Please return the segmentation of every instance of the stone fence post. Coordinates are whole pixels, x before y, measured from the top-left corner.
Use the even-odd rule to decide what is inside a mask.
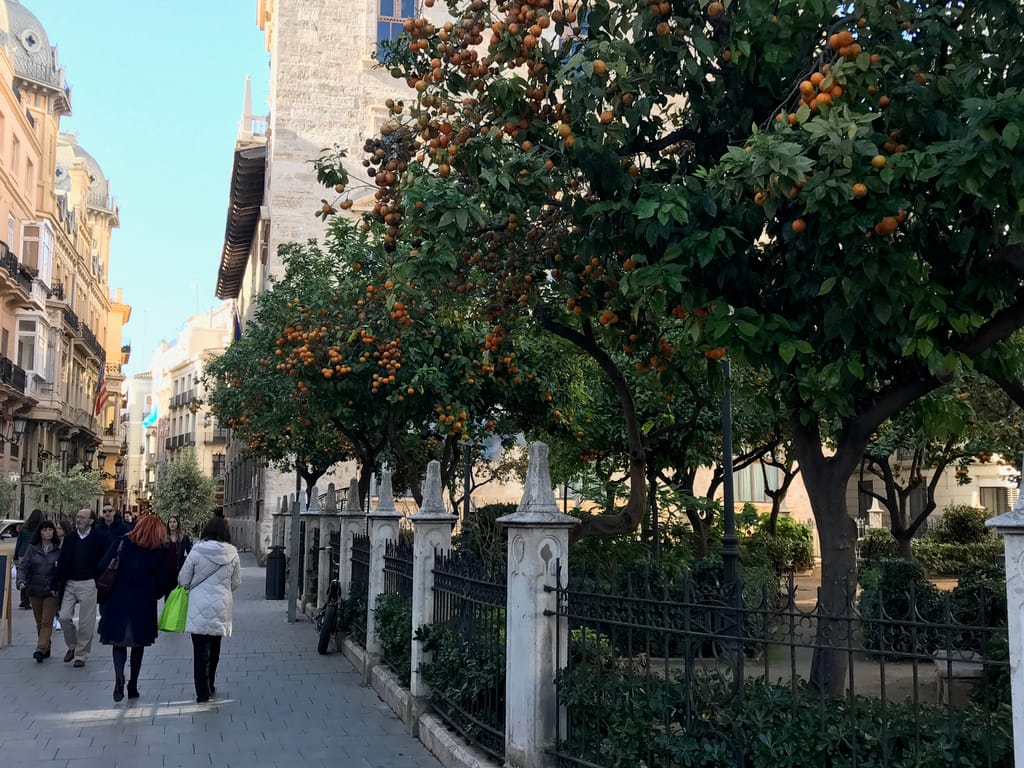
[[[327,490],[324,507],[320,514],[320,543],[318,563],[318,572],[316,606],[319,611],[326,603],[328,587],[333,575],[331,571],[332,565],[332,556],[331,539],[332,533],[338,529],[338,513],[335,487],[333,483],[329,483]]]
[[[568,624],[566,619],[557,615],[557,592],[544,590],[546,586],[556,586],[559,576],[564,584],[568,576],[569,531],[579,519],[560,513],[550,480],[547,444],[536,442],[530,445],[528,472],[522,500],[516,512],[499,518],[497,522],[508,528],[508,553],[506,635],[506,714],[505,765],[509,768],[547,768],[553,761],[545,751],[557,741],[558,709],[555,678],[567,655]]]
[[[1011,511],[986,521],[986,525],[995,529],[1004,539],[1008,620],[1008,631],[1011,686],[1012,725],[1014,744],[1014,768],[1024,768],[1024,469],[1022,469],[1021,488],[1022,493]]]
[[[302,522],[304,526],[304,535],[302,541],[304,552],[302,553],[303,569],[301,576],[301,605],[304,612],[307,604],[315,599],[313,587],[313,562],[319,563],[318,559],[315,561],[311,559],[319,554],[312,548],[315,537],[315,533],[319,531],[320,523],[320,513],[318,489],[314,485],[309,492],[307,507],[302,511]]]
[[[420,627],[434,623],[434,581],[433,566],[436,552],[449,552],[452,546],[452,529],[458,517],[448,513],[444,506],[440,477],[440,463],[435,460],[428,464],[423,492],[423,500],[420,509],[410,517],[414,529],[412,623],[413,634]],[[421,666],[429,660],[429,655],[420,641],[411,638],[411,666],[410,689],[413,696],[420,699],[428,697],[430,693],[421,673]]]
[[[392,490],[391,473],[384,470],[379,491],[377,509],[368,515],[371,551],[369,568],[365,650],[373,659],[368,666],[372,667],[383,651],[375,624],[375,616],[377,599],[384,591],[384,574],[386,546],[388,541],[399,539],[399,525],[402,515],[396,509]]]
[[[352,540],[355,535],[364,533],[366,523],[366,517],[362,511],[359,499],[358,482],[354,477],[350,482],[348,494],[344,509],[338,517],[340,531],[339,560],[339,580],[342,599],[348,599],[351,585],[351,558]]]

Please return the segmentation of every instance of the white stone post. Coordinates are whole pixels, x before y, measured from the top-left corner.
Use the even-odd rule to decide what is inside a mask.
[[[567,580],[569,532],[579,519],[560,513],[550,480],[547,445],[536,441],[530,447],[528,471],[523,498],[516,512],[499,518],[497,522],[508,528],[507,620],[506,633],[506,715],[505,764],[510,768],[545,768],[553,763],[545,750],[555,744],[557,737],[557,701],[555,678],[567,655],[568,622],[557,614],[557,592],[545,590],[545,586],[555,586],[560,573],[563,584]]]
[[[1024,468],[1022,468],[1021,485],[1022,493],[1011,511],[986,521],[986,525],[995,529],[1004,539],[1008,620],[1009,657],[1011,680],[1012,727],[1014,743],[1014,768],[1024,768]]]
[[[428,464],[424,486],[422,504],[419,510],[410,517],[414,530],[412,615],[412,630],[414,634],[418,628],[434,623],[434,580],[433,567],[436,552],[449,552],[452,545],[452,530],[457,518],[445,510],[440,479],[440,463],[435,460]],[[422,643],[411,638],[411,666],[410,689],[413,696],[422,699],[428,697],[430,692],[423,679],[420,667],[430,659]]]
[[[320,525],[319,529],[320,543],[318,566],[317,597],[316,604],[318,610],[325,605],[327,598],[327,591],[333,575],[331,571],[332,561],[331,534],[338,529],[338,515],[335,486],[330,482],[327,489],[324,508],[320,511]]]
[[[358,482],[354,477],[350,482],[349,491],[344,509],[338,518],[340,528],[339,579],[342,599],[348,599],[351,585],[351,550],[353,536],[364,532],[366,524],[366,518],[362,511],[359,499]]]
[[[314,539],[314,532],[319,531],[320,517],[318,489],[314,485],[310,490],[307,507],[302,511],[302,520],[305,526],[305,536],[303,542],[304,551],[303,553],[304,569],[301,575],[302,590],[301,603],[303,609],[316,598],[313,592],[312,568],[315,561],[319,567],[319,560],[314,561],[313,557],[318,555],[316,551],[311,552],[312,543]]]
[[[399,536],[399,525],[402,515],[396,509],[392,490],[391,473],[384,470],[379,491],[377,509],[368,515],[369,521],[371,550],[369,567],[365,649],[370,657],[379,657],[383,651],[375,625],[375,617],[377,598],[384,592],[384,571],[386,546],[389,540],[397,540]],[[376,659],[369,666],[376,664]]]

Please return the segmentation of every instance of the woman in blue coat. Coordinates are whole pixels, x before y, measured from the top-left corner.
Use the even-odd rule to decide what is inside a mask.
[[[147,515],[136,523],[130,532],[114,540],[100,564],[97,575],[103,572],[114,557],[120,557],[114,585],[104,603],[99,628],[100,642],[112,646],[115,677],[114,702],[120,702],[125,696],[125,667],[130,648],[130,675],[127,688],[128,698],[137,698],[139,694],[137,684],[145,647],[153,644],[157,636],[157,600],[165,594],[167,577],[167,556],[165,551],[166,527],[156,515]]]

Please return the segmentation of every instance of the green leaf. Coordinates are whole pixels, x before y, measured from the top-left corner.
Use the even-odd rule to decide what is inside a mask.
[[[796,345],[791,341],[782,341],[779,347],[779,355],[785,363],[790,364],[796,355]]]
[[[1021,129],[1019,124],[1015,122],[1009,122],[1003,130],[1002,137],[1004,144],[1011,150],[1015,149],[1020,139]]]
[[[820,287],[817,295],[820,296],[828,294],[833,288],[836,282],[836,277],[829,277],[824,281]]]

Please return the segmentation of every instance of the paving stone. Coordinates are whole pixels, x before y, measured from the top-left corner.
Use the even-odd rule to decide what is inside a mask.
[[[235,597],[234,634],[223,642],[215,698],[206,704],[197,704],[191,679],[192,649],[188,635],[161,634],[155,645],[147,649],[139,682],[140,699],[112,702],[113,674],[110,649],[96,640],[87,667],[73,670],[56,656],[40,665],[33,660],[34,626],[30,612],[15,612],[13,644],[0,651],[0,765],[12,768],[208,768],[215,766],[262,768],[285,765],[393,768],[438,768],[439,764],[353,672],[350,663],[340,654],[321,656],[315,652],[316,634],[308,622],[287,623],[285,602],[263,600],[265,574],[249,555],[243,555],[243,583]],[[63,652],[62,640],[57,636],[55,646]]]

